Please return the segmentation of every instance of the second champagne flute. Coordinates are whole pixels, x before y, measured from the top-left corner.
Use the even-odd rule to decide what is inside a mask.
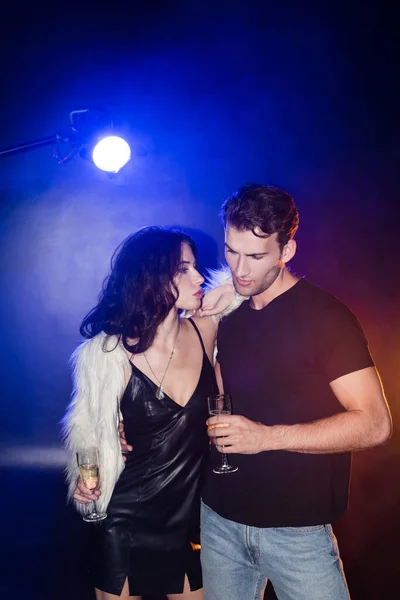
[[[212,416],[223,414],[231,414],[232,412],[231,398],[229,394],[219,394],[211,396],[207,398],[209,413]],[[221,458],[222,464],[214,468],[213,472],[217,474],[232,473],[236,472],[239,467],[230,465],[227,457],[225,453],[221,453]]]

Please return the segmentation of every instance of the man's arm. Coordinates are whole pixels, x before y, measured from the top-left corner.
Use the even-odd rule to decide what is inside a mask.
[[[331,388],[335,395],[346,411],[325,419],[318,420],[312,423],[289,426],[278,426],[272,428],[271,441],[282,449],[310,453],[341,452],[359,450],[386,443],[390,438],[392,430],[391,418],[378,373],[374,367],[369,367],[358,371],[345,375],[330,383]]]
[[[219,391],[220,395],[224,393],[224,388],[222,378],[220,365],[218,361],[216,361],[215,364],[214,371],[215,369],[215,374]]]
[[[216,441],[216,445],[226,446],[220,450],[229,453],[239,453],[250,454],[272,450],[284,450],[311,454],[344,452],[364,449],[385,443],[390,439],[392,428],[390,413],[384,394],[379,376],[375,368],[370,367],[342,376],[330,383],[331,388],[339,401],[346,410],[331,417],[304,424],[266,426],[241,416],[231,416],[221,415],[208,419],[209,426],[224,423],[229,425],[224,432],[224,437]],[[218,429],[210,429],[208,435],[218,435]]]

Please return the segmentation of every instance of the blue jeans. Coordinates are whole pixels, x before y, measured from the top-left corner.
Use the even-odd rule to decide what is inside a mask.
[[[336,540],[330,525],[302,527],[261,528],[246,526],[223,518],[202,503],[201,524],[201,556],[205,600],[260,600],[268,578],[272,583],[276,594],[279,600],[350,600]]]

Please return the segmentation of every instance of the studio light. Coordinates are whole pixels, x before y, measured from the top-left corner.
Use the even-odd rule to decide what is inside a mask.
[[[118,173],[129,161],[131,157],[131,150],[127,141],[118,134],[113,122],[105,111],[94,109],[73,110],[70,114],[70,125],[65,133],[60,133],[23,143],[0,151],[0,157],[18,153],[53,144],[53,154],[58,163],[62,164],[70,160],[78,154],[83,158],[91,161],[100,169],[112,175]]]
[[[117,136],[108,136],[101,139],[95,146],[93,150],[92,157],[94,164],[101,170],[112,173],[118,173],[122,167],[124,167],[131,158],[131,152],[129,144],[122,138]]]

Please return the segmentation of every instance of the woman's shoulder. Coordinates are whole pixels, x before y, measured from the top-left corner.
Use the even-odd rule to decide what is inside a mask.
[[[202,334],[215,336],[217,331],[218,326],[218,322],[211,317],[191,317],[191,319]]]
[[[202,338],[207,354],[211,357],[213,352],[217,330],[218,324],[210,317],[191,317],[192,321],[196,326]]]

